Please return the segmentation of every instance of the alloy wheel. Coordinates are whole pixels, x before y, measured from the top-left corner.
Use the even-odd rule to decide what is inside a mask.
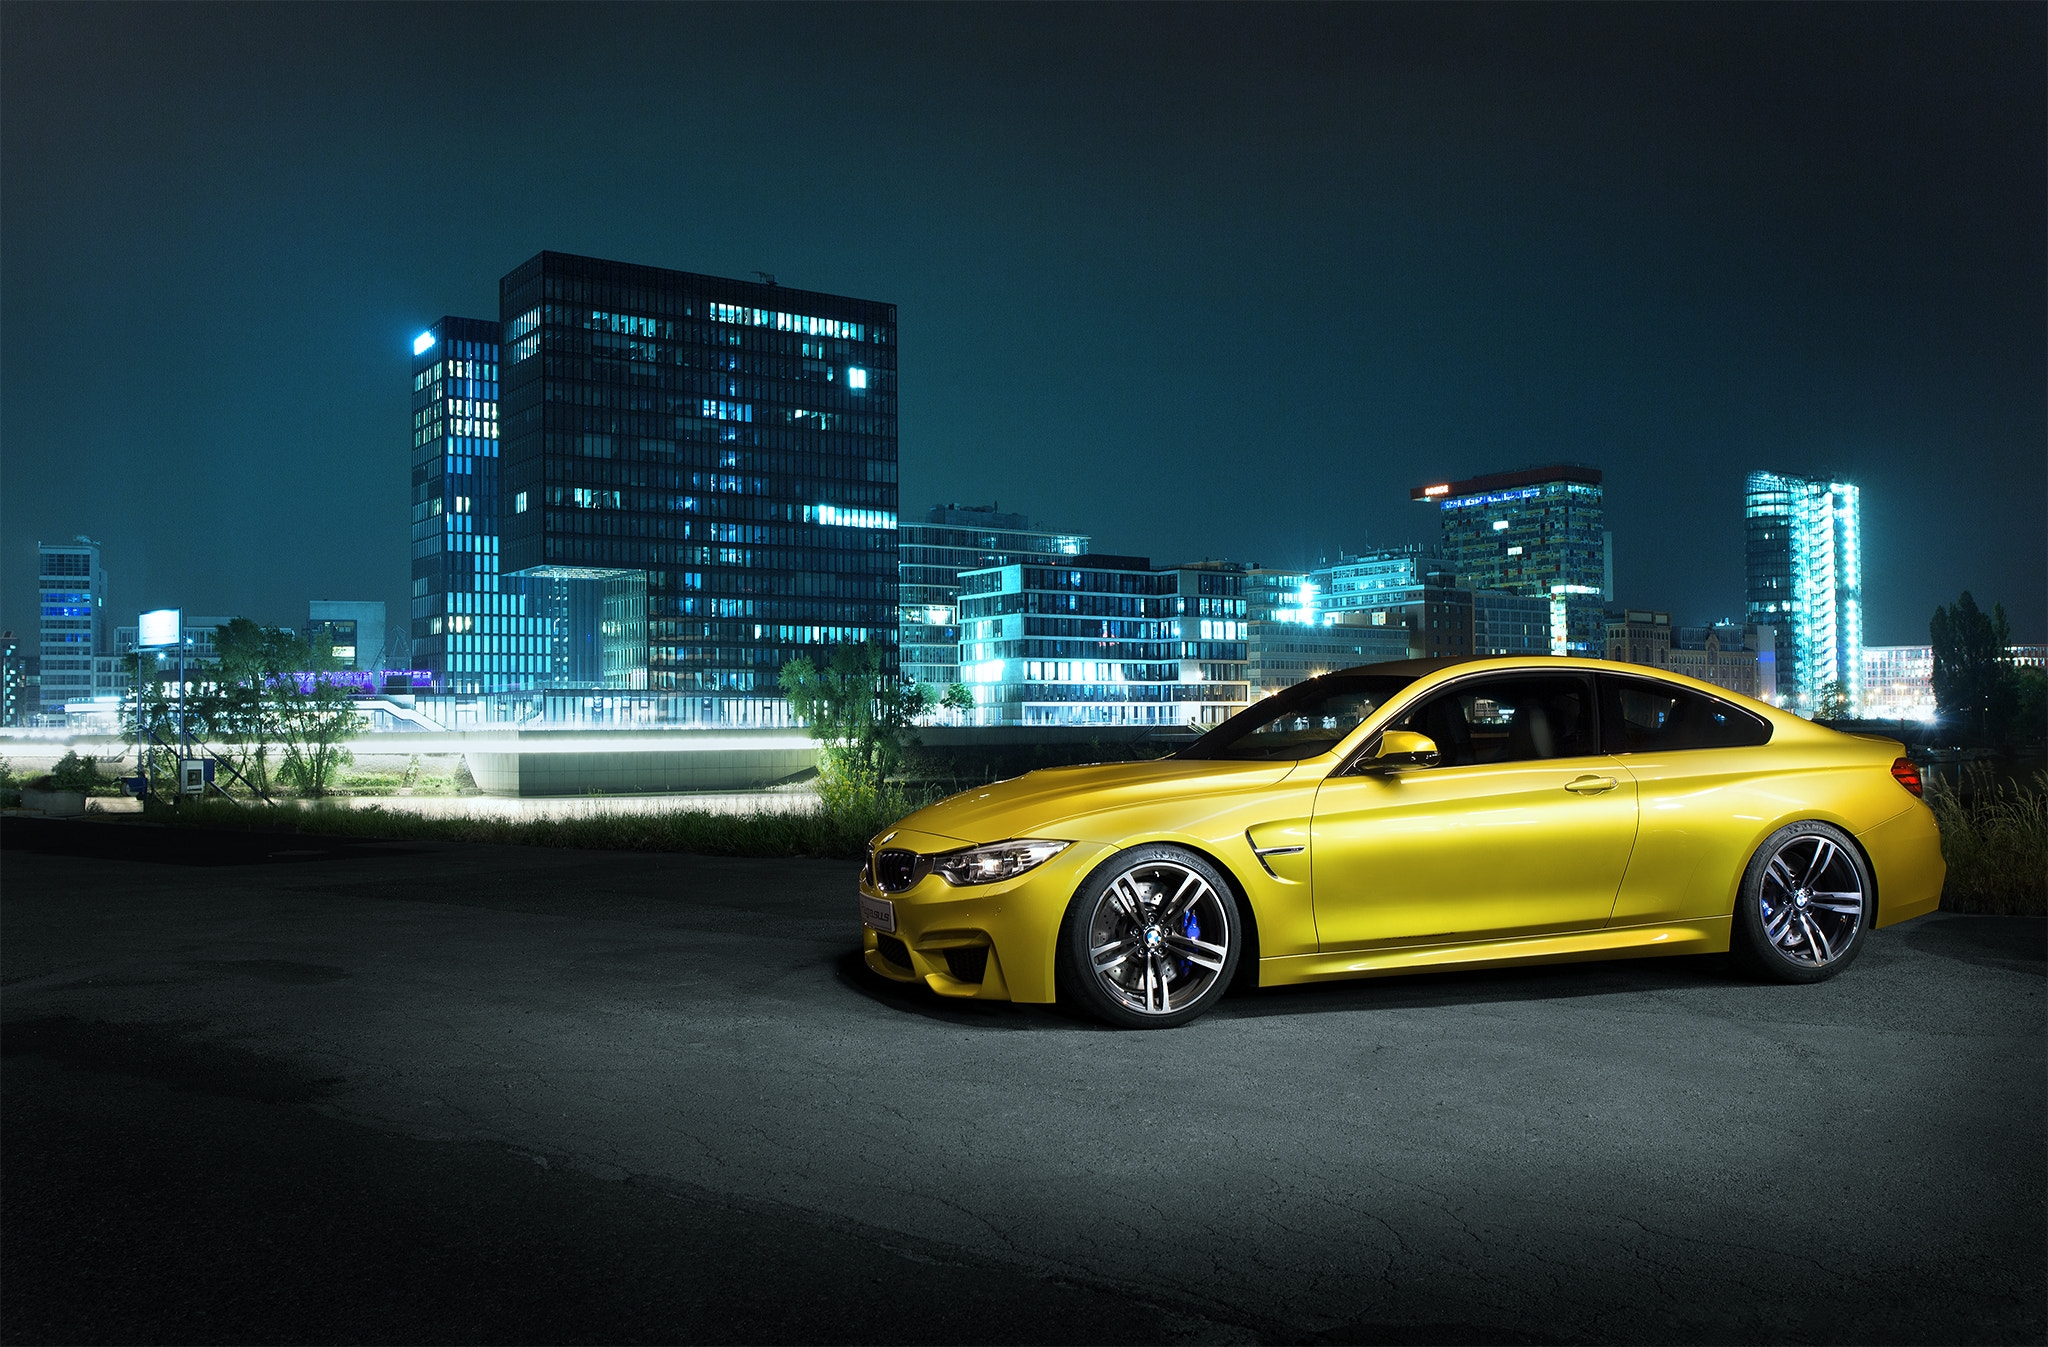
[[[1087,924],[1088,963],[1099,988],[1115,1003],[1137,1014],[1160,1017],[1185,1010],[1214,986],[1230,962],[1234,904],[1197,871],[1172,859],[1141,861],[1115,876],[1097,898]]]
[[[1771,856],[1764,869],[1758,894],[1762,935],[1788,962],[1813,968],[1824,967],[1849,951],[1861,926],[1865,909],[1865,896],[1859,869],[1844,849],[1829,837],[1808,833],[1788,838]]]

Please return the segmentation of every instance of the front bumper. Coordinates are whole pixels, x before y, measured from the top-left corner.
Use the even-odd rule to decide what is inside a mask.
[[[1077,842],[1040,866],[1008,881],[957,887],[930,873],[902,892],[889,893],[871,884],[863,872],[860,893],[892,902],[898,928],[892,935],[862,926],[864,961],[877,974],[901,982],[923,981],[937,993],[953,997],[1045,1003],[1054,1001],[1054,972],[1059,929],[1068,904],[1082,880],[1114,846]],[[959,839],[899,830],[889,837],[887,847],[927,855],[971,845]]]

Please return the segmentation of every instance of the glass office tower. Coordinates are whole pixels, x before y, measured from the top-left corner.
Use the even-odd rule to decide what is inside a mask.
[[[1860,533],[1860,494],[1853,484],[1760,471],[1749,474],[1745,491],[1747,622],[1778,629],[1778,689],[1787,706],[1810,716],[1831,692],[1845,699],[1848,712],[1855,715],[1862,704]]]
[[[898,524],[899,636],[903,677],[941,689],[960,681],[958,606],[962,573],[1037,557],[1073,556],[1088,552],[1089,536],[1034,529],[1025,515],[1000,513],[995,506],[933,505],[924,522]]]
[[[499,509],[498,322],[448,315],[414,338],[412,386],[413,423],[411,517],[411,668],[432,672],[436,691],[467,694],[530,691],[549,685],[566,659],[567,634],[564,624],[541,612],[523,584],[505,582],[500,564]]]
[[[106,650],[105,606],[107,582],[99,544],[82,537],[70,544],[39,544],[38,580],[40,624],[40,712],[61,716],[68,701],[91,701],[94,695],[94,657]]]
[[[1605,647],[1605,603],[1612,595],[1611,535],[1605,530],[1601,472],[1581,465],[1555,465],[1412,488],[1411,500],[1439,504],[1442,527],[1442,555],[1459,577],[1474,588],[1547,599],[1551,607],[1550,653],[1599,657]]]
[[[877,641],[897,666],[897,436],[895,308],[884,303],[544,251],[502,279],[502,572],[538,582],[594,584],[600,591],[603,677],[660,694],[664,720],[709,724],[781,724],[788,716],[775,679],[786,660],[845,642]]]
[[[1037,724],[1208,725],[1220,722],[1250,702],[1244,569],[1224,562],[1155,569],[1147,558],[1089,554],[1038,564],[1023,562],[965,573],[960,577],[961,671],[976,700],[976,724]]]

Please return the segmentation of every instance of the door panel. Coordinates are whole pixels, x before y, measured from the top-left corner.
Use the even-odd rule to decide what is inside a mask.
[[[1311,843],[1311,880],[1319,939],[1324,951],[1596,929],[1608,922],[1636,833],[1636,783],[1612,758],[1592,756],[1406,771],[1392,776],[1344,776],[1325,780],[1318,793]],[[1612,788],[1587,789],[1608,779]]]
[[[1427,735],[1436,745],[1443,765],[1385,774],[1336,776],[1320,786],[1312,829],[1311,882],[1321,948],[1332,951],[1395,944],[1496,938],[1596,929],[1607,922],[1634,842],[1638,816],[1635,780],[1601,749],[1593,678],[1580,671],[1506,673],[1454,681],[1422,702],[1394,728]]]
[[[1782,773],[1788,761],[1780,750],[1762,748],[1771,735],[1770,725],[1755,713],[1700,692],[1644,676],[1600,673],[1602,744],[1636,781],[1642,827],[1611,920],[1615,926],[1628,926],[1728,915],[1739,879],[1766,821],[1798,807],[1799,795],[1813,790],[1813,780]]]

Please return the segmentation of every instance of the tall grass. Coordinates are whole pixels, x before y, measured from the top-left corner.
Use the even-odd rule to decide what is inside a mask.
[[[375,839],[449,841],[591,849],[684,852],[719,856],[861,858],[869,838],[930,800],[887,786],[872,792],[841,792],[812,810],[792,812],[724,813],[682,809],[664,813],[600,814],[569,818],[437,817],[371,806],[360,808],[247,804],[208,800],[149,807],[148,818],[175,826]]]
[[[2037,772],[2031,781],[1985,781],[1967,794],[1940,780],[1930,783],[1926,796],[1939,821],[1943,854],[1948,868],[1941,906],[1945,911],[2032,916],[2048,915],[2048,771]]]

